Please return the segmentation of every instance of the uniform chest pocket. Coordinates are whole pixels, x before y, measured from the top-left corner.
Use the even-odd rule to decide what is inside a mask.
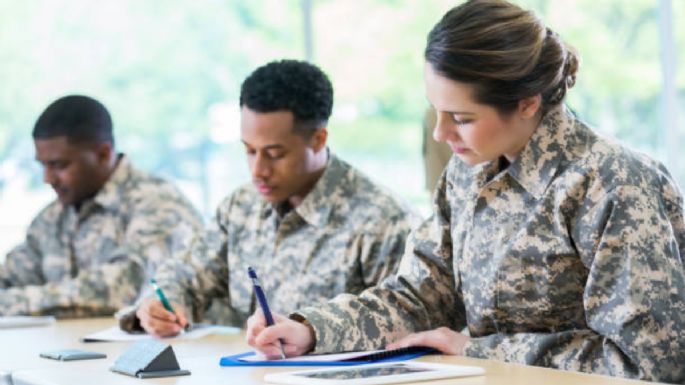
[[[252,282],[247,275],[247,267],[251,264],[255,266],[260,276],[266,276],[267,272],[264,271],[263,264],[253,260],[244,260],[240,258],[234,253],[230,253],[224,257],[228,259],[229,272],[228,283],[229,287],[230,303],[232,308],[249,315],[253,309],[251,309],[253,289]]]
[[[523,253],[510,256],[502,260],[497,271],[496,302],[499,312],[504,313],[514,329],[521,328],[526,330],[553,331],[584,324],[583,294],[588,271],[575,253],[563,254]]]

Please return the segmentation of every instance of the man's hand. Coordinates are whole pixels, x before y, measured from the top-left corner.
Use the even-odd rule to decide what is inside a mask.
[[[174,310],[175,314],[170,312],[164,308],[163,304],[159,300],[150,298],[144,301],[138,309],[136,313],[141,325],[146,332],[157,337],[165,337],[174,336],[180,333],[188,324],[185,311],[180,305],[173,303],[171,305]]]

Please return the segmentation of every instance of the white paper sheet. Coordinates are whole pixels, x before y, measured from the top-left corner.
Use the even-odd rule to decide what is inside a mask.
[[[56,320],[54,316],[0,316],[0,329],[10,328],[31,327],[44,326],[48,326],[54,324]]]
[[[81,340],[84,342],[137,341],[149,339],[154,339],[154,337],[145,333],[130,333],[123,331],[118,327],[113,327],[84,336]],[[235,334],[240,332],[240,328],[226,326],[197,324],[189,331],[182,331],[178,336],[162,338],[165,340],[184,340],[199,339],[211,334]]]

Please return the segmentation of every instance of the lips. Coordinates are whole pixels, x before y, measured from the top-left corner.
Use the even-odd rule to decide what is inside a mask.
[[[467,152],[468,150],[467,148],[455,145],[450,144],[450,147],[452,151],[456,154],[463,154]]]
[[[274,189],[274,187],[272,186],[267,185],[263,184],[257,184],[257,189],[261,194],[266,195],[270,194]]]
[[[52,186],[53,189],[58,196],[59,197],[67,196],[68,190],[63,188]]]

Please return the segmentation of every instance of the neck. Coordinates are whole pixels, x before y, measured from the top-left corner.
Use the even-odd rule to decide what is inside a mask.
[[[515,129],[521,133],[520,139],[521,140],[513,144],[512,149],[503,155],[509,163],[513,163],[526,146],[534,133],[540,125],[542,118],[542,114],[537,114],[532,118],[520,121],[514,129]]]
[[[97,184],[98,188],[79,202],[72,203],[72,206],[75,208],[76,212],[79,212],[83,205],[83,203],[91,199],[97,195],[102,189],[111,177],[118,165],[121,156],[114,154],[108,159],[106,164],[102,165],[99,169],[92,177],[98,182]]]
[[[101,171],[98,176],[99,185],[100,187],[93,194],[90,198],[96,195],[105,185],[109,180],[116,169],[119,163],[121,157],[115,153],[110,157],[110,158],[107,164],[103,166]]]
[[[301,193],[296,194],[288,198],[288,202],[293,208],[298,207],[311,191],[325,171],[328,160],[328,150],[324,149],[315,155],[313,162],[314,166],[309,174],[308,181],[303,188]]]
[[[113,152],[107,164],[107,166],[103,169],[102,176],[102,184],[104,187],[104,185],[109,179],[116,169],[119,163],[121,156],[115,152]]]

